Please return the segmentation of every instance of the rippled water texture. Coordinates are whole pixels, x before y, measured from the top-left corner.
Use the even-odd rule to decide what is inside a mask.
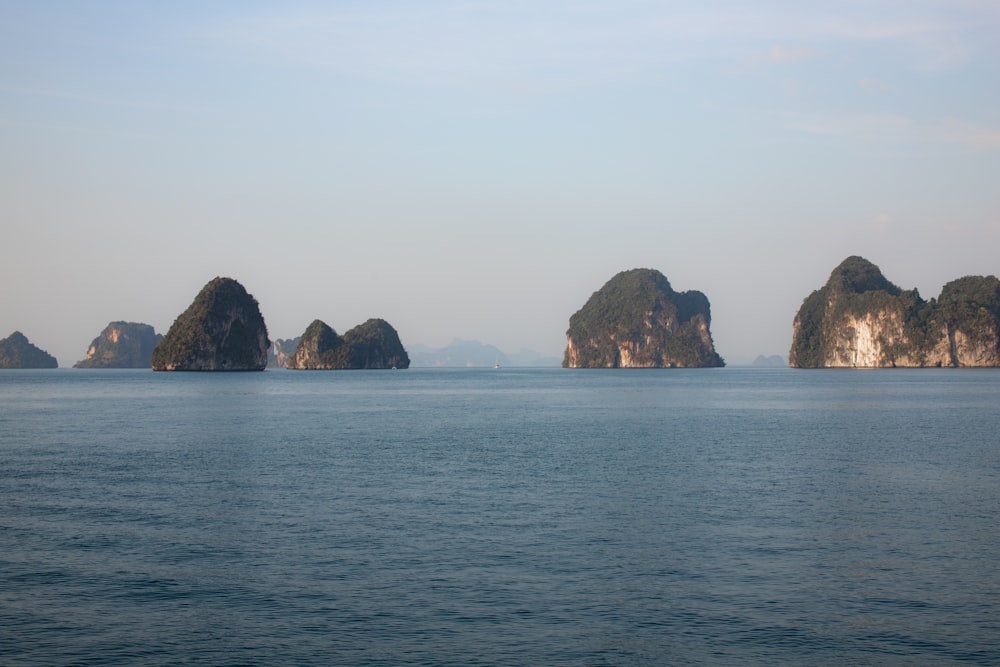
[[[1000,664],[1000,373],[989,371],[815,371],[728,369],[681,371],[413,370],[374,372],[194,374],[136,371],[3,371],[0,379],[0,662],[7,665],[116,664],[476,665],[831,664]]]

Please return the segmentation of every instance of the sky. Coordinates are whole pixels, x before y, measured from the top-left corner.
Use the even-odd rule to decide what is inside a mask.
[[[385,318],[405,343],[443,346],[457,338],[561,358],[570,316],[614,274],[637,267],[661,270],[677,291],[701,290],[711,302],[714,345],[729,364],[749,363],[758,355],[788,354],[795,311],[845,257],[858,254],[877,264],[890,281],[930,299],[952,278],[1000,274],[1000,4],[992,0],[739,1],[655,2],[638,0],[355,2],[0,2],[0,339],[17,329],[68,367],[85,357],[88,345],[111,320],[146,322],[163,334],[208,280],[223,275],[238,279],[259,302],[272,339],[297,337],[317,317],[341,333],[371,317]]]

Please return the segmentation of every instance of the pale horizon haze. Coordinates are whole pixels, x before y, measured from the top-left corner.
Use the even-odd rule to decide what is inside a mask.
[[[795,311],[845,257],[859,254],[878,265],[888,279],[929,299],[955,277],[1000,273],[1000,4],[991,0],[824,2],[491,2],[41,2],[0,2],[0,339],[18,329],[67,368],[85,357],[89,342],[112,320],[146,322],[162,334],[214,276],[235,277],[258,300],[272,339],[297,337],[317,317],[341,333],[373,316],[393,324],[405,345],[444,346],[456,338],[562,358],[569,317],[616,272],[645,266],[665,273],[676,291],[701,290],[711,302],[715,349],[733,366],[762,355],[788,355]]]

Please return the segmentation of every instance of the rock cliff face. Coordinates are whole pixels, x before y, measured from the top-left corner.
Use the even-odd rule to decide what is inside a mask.
[[[288,362],[288,368],[299,370],[329,370],[343,368],[343,355],[337,353],[344,345],[344,340],[330,327],[322,321],[317,319],[310,324],[300,338],[299,344]]]
[[[294,355],[301,340],[301,336],[289,339],[278,339],[274,340],[268,354],[268,368],[288,368],[291,358]]]
[[[300,370],[323,370],[408,368],[410,361],[395,329],[384,320],[372,319],[350,330],[341,338],[333,329],[320,320],[313,321],[303,334],[295,353],[289,361],[288,368]]]
[[[878,267],[863,258],[854,256],[846,259],[834,270],[825,286],[805,299],[793,323],[793,340],[789,364],[798,368],[847,367],[858,368],[1000,366],[1000,280],[993,276],[968,276],[948,283],[937,300],[924,301],[916,290],[902,290],[884,277]]]
[[[699,291],[675,292],[666,277],[658,271],[649,269],[635,269],[617,274],[589,299],[583,307],[571,317],[563,363],[567,368],[655,368],[678,367],[721,367],[725,362],[715,351],[710,331],[710,305],[706,296]]]
[[[228,371],[263,370],[267,362],[268,336],[266,327],[257,302],[238,282],[230,278],[217,277],[204,286],[190,306],[175,321],[166,335],[153,352],[151,364],[154,371]]]
[[[85,359],[76,363],[73,368],[150,368],[152,353],[163,337],[155,332],[154,328],[147,324],[116,321],[110,323],[90,345]]]
[[[30,343],[28,339],[19,331],[15,331],[5,339],[0,340],[0,369],[42,369],[57,368],[58,364],[56,358]]]

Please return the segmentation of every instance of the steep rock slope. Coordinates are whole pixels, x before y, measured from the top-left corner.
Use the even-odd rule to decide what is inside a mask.
[[[205,285],[190,306],[175,321],[166,335],[153,352],[151,364],[155,371],[216,371],[263,370],[266,366],[269,343],[267,329],[256,300],[236,281],[230,278],[217,277]]]
[[[706,296],[698,291],[675,292],[666,277],[658,271],[650,269],[634,269],[619,273],[593,294],[583,307],[571,317],[563,363],[567,368],[654,368],[677,367],[720,367],[725,363],[715,350],[710,331],[710,305]]]
[[[788,362],[791,366],[802,368],[855,367],[859,368],[1000,366],[1000,280],[993,276],[968,276],[946,284],[939,298],[925,301],[916,290],[902,290],[885,278],[878,267],[862,257],[851,256],[835,268],[826,284],[805,298],[793,322],[793,340]]]
[[[289,359],[287,367],[296,370],[330,370],[342,367],[342,355],[338,354],[338,350],[343,347],[344,341],[334,330],[323,321],[316,319],[310,324],[302,335],[294,352]]]
[[[38,369],[57,368],[58,364],[56,358],[34,345],[19,331],[15,331],[5,339],[0,340],[0,369]]]

